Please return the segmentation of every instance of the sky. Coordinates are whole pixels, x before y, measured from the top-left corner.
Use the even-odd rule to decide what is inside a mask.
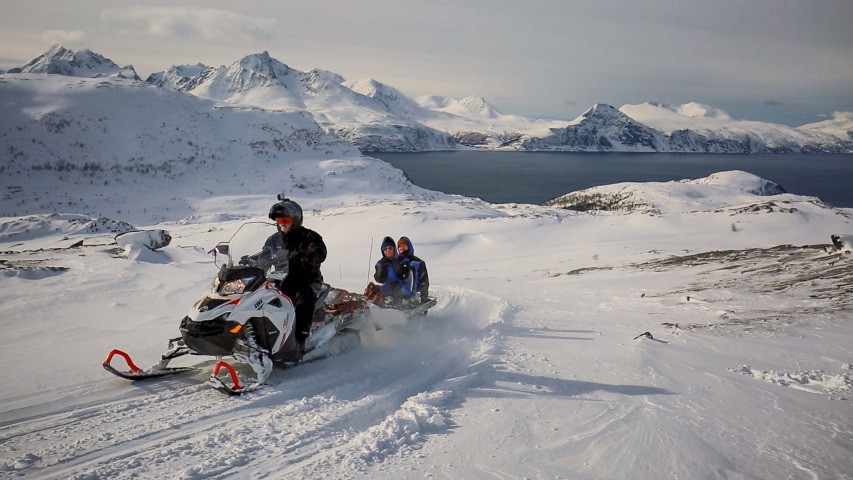
[[[175,2],[155,0],[120,1],[90,0],[4,0],[0,6],[0,70],[20,66],[57,43],[74,50],[88,48],[122,65],[132,64],[142,78],[175,64],[229,65],[243,56],[263,51],[294,68],[305,71],[315,67],[333,71],[349,79],[373,78],[410,96],[437,95],[457,98],[480,95],[504,113],[543,118],[572,120],[596,102],[618,106],[652,101],[677,104],[695,101],[727,110],[733,117],[798,126],[827,118],[834,112],[853,110],[853,1],[723,0],[634,1],[550,0],[447,0],[295,1],[287,0],[228,2],[216,0]]]

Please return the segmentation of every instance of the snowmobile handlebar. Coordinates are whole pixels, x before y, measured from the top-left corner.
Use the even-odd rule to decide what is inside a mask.
[[[289,262],[289,251],[285,249],[274,251],[268,247],[264,247],[262,251],[249,256],[243,256],[238,263],[243,266],[252,266],[257,267],[265,271],[269,271],[271,267],[275,267],[276,271],[286,270]]]

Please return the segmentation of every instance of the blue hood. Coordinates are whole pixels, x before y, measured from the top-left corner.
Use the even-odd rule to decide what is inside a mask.
[[[405,235],[398,240],[397,245],[401,244],[402,243],[406,243],[408,246],[409,250],[409,254],[415,255],[414,254],[414,249],[413,245],[409,239]]]

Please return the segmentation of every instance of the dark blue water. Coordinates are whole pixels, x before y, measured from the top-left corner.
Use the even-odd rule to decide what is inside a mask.
[[[538,204],[570,192],[594,186],[623,182],[665,181],[704,177],[712,173],[729,170],[744,170],[776,183],[791,193],[818,197],[827,204],[838,207],[853,207],[853,154],[679,154],[657,153],[554,153],[471,151],[452,152],[398,153],[380,153],[371,155],[386,161],[405,172],[414,184],[432,190],[477,197],[493,203],[529,203]]]

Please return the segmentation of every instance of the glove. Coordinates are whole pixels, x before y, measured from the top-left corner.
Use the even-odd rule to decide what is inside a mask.
[[[245,266],[251,265],[250,264],[249,256],[245,255],[241,257],[238,263],[238,265]]]

